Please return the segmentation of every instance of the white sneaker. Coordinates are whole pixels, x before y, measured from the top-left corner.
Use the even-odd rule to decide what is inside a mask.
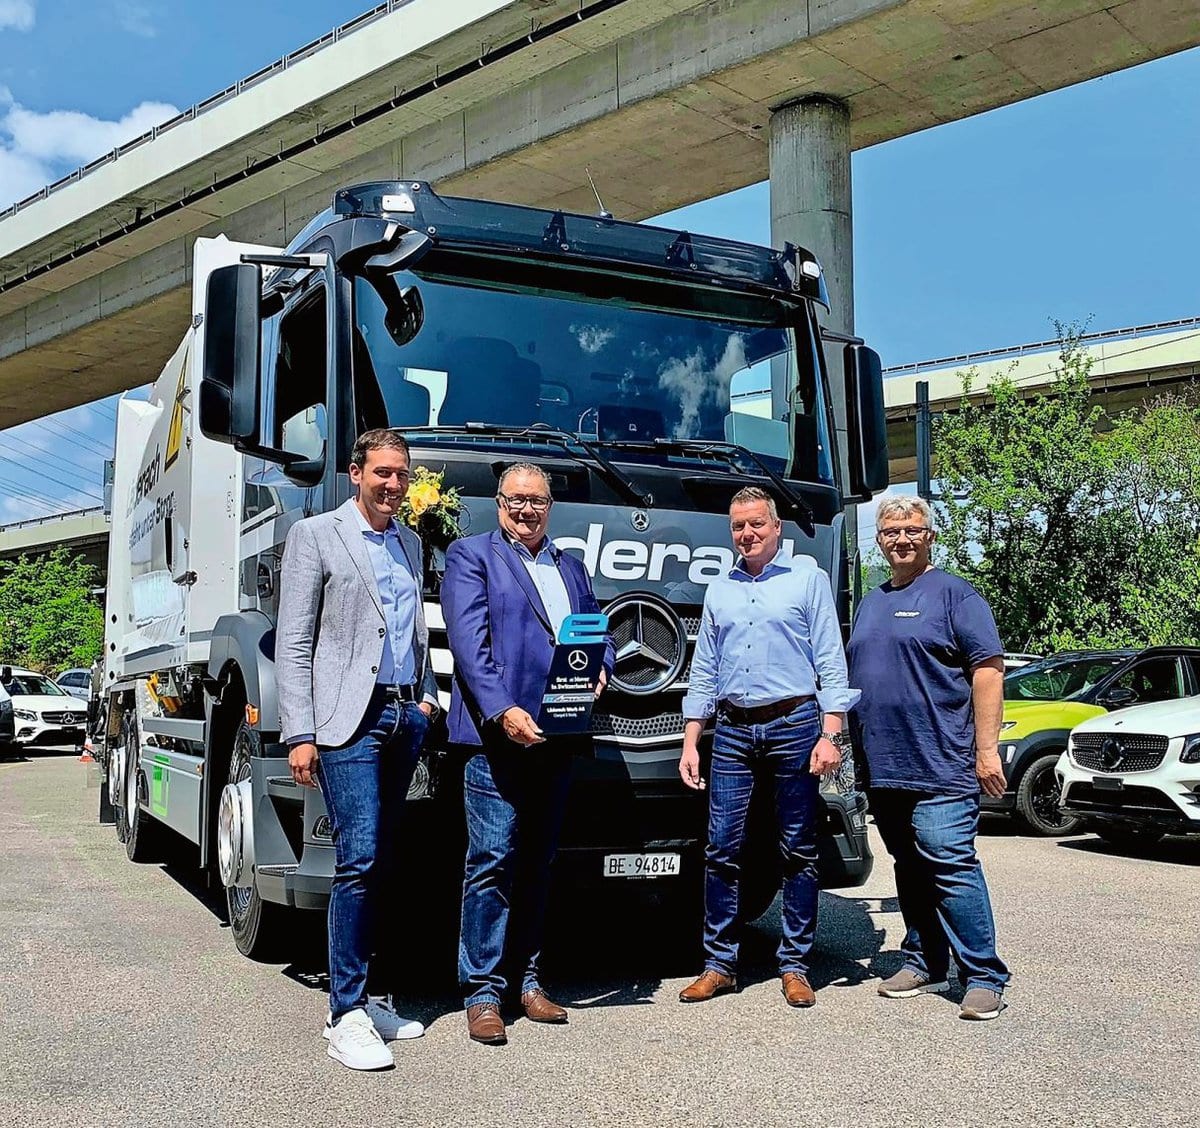
[[[365,1010],[358,1008],[347,1013],[329,1031],[327,1052],[330,1057],[351,1069],[368,1071],[387,1069],[395,1066],[392,1053],[384,1043]]]
[[[425,1032],[423,1025],[418,1021],[401,1017],[395,1010],[390,995],[369,996],[365,1010],[376,1030],[384,1042],[420,1038]],[[331,1014],[327,1012],[323,1036],[327,1041],[330,1037],[331,1029]]]

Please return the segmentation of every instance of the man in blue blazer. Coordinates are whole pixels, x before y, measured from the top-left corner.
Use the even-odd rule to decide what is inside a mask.
[[[506,468],[497,486],[498,530],[456,541],[448,550],[441,597],[455,673],[448,722],[450,741],[470,747],[464,786],[468,834],[458,973],[464,993],[470,1038],[494,1046],[507,1042],[500,1006],[508,984],[503,962],[520,981],[520,1000],[526,1016],[536,1022],[565,1023],[568,1012],[547,997],[540,986],[538,968],[550,871],[565,808],[572,753],[586,748],[589,737],[544,737],[536,722],[561,624],[568,614],[599,612],[584,564],[558,549],[546,535],[552,501],[549,479],[541,467],[522,462]],[[602,691],[615,661],[610,639],[596,695]]]

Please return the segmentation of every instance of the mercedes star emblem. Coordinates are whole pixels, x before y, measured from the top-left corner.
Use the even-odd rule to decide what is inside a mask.
[[[568,665],[574,671],[579,672],[585,670],[588,664],[587,654],[581,650],[572,650],[568,656]]]
[[[640,509],[636,509],[630,515],[631,525],[635,531],[644,532],[649,529],[650,521],[650,517],[647,511]]]
[[[1100,746],[1100,761],[1105,770],[1116,770],[1124,760],[1125,750],[1122,742],[1117,737],[1107,737]]]
[[[620,596],[606,608],[615,649],[616,669],[614,673],[615,687],[632,695],[647,695],[655,693],[674,683],[682,671],[687,656],[687,637],[676,613],[667,602],[649,594],[639,592]]]

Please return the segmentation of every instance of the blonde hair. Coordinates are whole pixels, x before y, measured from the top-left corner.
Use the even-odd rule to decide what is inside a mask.
[[[772,521],[778,522],[779,518],[776,503],[772,495],[760,487],[751,486],[740,489],[731,499],[730,506],[731,510],[734,505],[751,503],[757,501],[764,501],[767,505],[769,515]]]

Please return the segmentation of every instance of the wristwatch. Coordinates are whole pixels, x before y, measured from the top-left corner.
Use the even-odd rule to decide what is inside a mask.
[[[826,731],[822,731],[821,737],[829,741],[840,752],[844,751],[850,748],[851,742],[849,733],[844,730],[836,732]]]

